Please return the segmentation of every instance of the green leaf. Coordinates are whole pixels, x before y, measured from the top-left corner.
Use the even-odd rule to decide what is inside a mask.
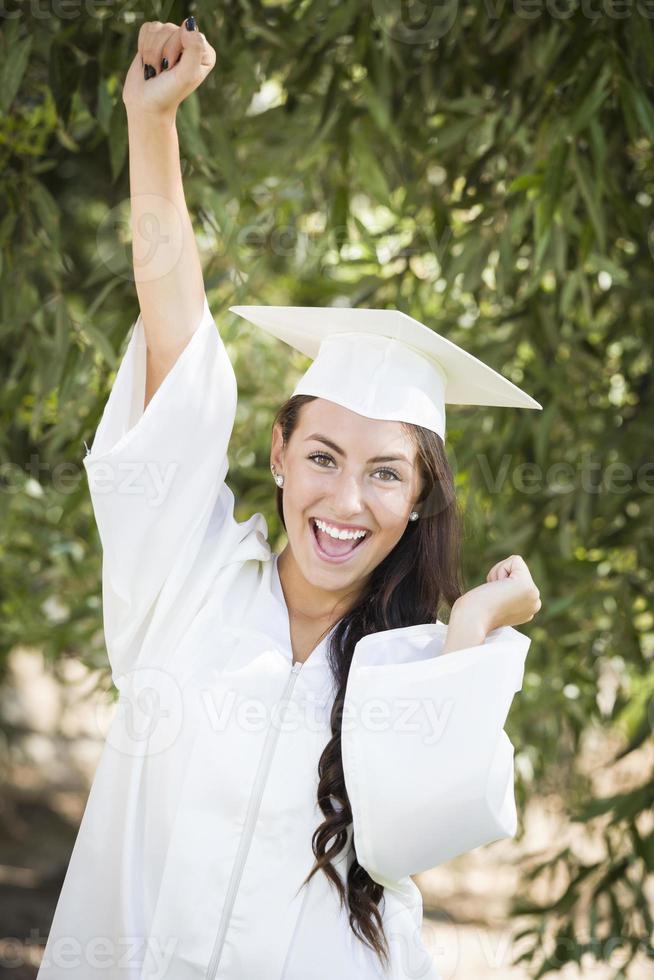
[[[52,196],[40,181],[32,181],[30,197],[35,209],[38,220],[45,231],[53,246],[58,247],[60,212],[59,207]]]
[[[349,206],[349,192],[347,186],[343,185],[336,190],[334,197],[334,202],[330,216],[329,227],[334,234],[337,247],[340,248],[348,239],[347,223]]]
[[[350,143],[350,151],[357,176],[357,183],[366,193],[370,193],[377,201],[386,204],[390,201],[391,191],[385,170],[380,164],[380,160],[361,127],[353,126],[349,133]]]
[[[401,149],[402,142],[393,119],[390,106],[384,99],[381,93],[372,84],[367,77],[362,83],[361,87],[365,100],[366,106],[377,125],[379,132],[383,134],[385,138],[389,139],[397,150]]]
[[[221,178],[227,182],[231,195],[238,195],[242,194],[241,169],[236,152],[234,142],[220,117],[216,115],[209,126],[206,122],[201,126],[198,120],[195,137],[187,132],[187,145],[190,150],[201,159],[215,160]],[[206,145],[201,128],[206,130],[210,145],[210,150]]]
[[[473,117],[459,120],[451,123],[442,125],[436,132],[434,139],[438,152],[442,153],[454,146],[465,141],[468,136],[478,125],[478,120]]]
[[[117,364],[117,358],[112,346],[105,334],[86,320],[83,325],[83,331],[85,335],[89,337],[96,349],[112,368],[115,368]]]
[[[526,190],[533,188],[540,188],[543,183],[543,173],[531,173],[522,175],[513,180],[507,189],[507,196],[511,195],[519,191]]]
[[[477,117],[484,114],[489,107],[489,102],[485,99],[479,96],[465,96],[448,100],[443,98],[439,102],[439,109],[444,112],[461,112],[470,113]]]
[[[562,316],[566,317],[570,315],[577,295],[580,289],[580,281],[583,276],[581,269],[577,269],[567,274],[559,299],[559,308]]]
[[[572,144],[571,155],[572,163],[578,186],[583,198],[601,250],[606,252],[606,229],[604,215],[601,206],[601,177],[597,175],[593,176],[587,163],[577,151],[576,147]]]
[[[33,36],[28,36],[22,40],[15,40],[12,44],[4,46],[4,56],[1,72],[0,107],[6,113],[17,95],[27,67],[33,42]]]
[[[107,78],[100,76],[98,83],[96,105],[96,117],[101,128],[108,137],[110,133],[111,119],[114,106],[114,103],[109,92],[109,83]]]
[[[649,100],[645,97],[641,91],[631,87],[630,91],[634,106],[636,115],[643,129],[651,143],[654,145],[654,111]]]
[[[123,104],[117,102],[114,106],[111,116],[109,132],[109,141],[110,161],[112,181],[115,182],[122,172],[126,160],[128,144],[127,122]]]
[[[566,127],[568,136],[573,137],[588,126],[592,119],[596,121],[599,110],[609,95],[609,83],[611,75],[611,68],[606,64],[598,76],[596,83],[579,106],[575,110]]]

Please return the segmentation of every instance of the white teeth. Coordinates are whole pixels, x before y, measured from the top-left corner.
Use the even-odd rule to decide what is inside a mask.
[[[364,537],[366,533],[365,531],[355,531],[341,530],[334,528],[322,521],[314,518],[315,525],[322,531],[335,538],[342,539],[358,539]]]

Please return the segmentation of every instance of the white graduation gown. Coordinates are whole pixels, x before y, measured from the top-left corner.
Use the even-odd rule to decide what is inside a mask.
[[[334,695],[324,639],[304,663],[293,664],[287,610],[263,514],[240,523],[234,519],[234,496],[224,481],[237,397],[235,375],[206,300],[200,325],[144,411],[146,341],[140,316],[134,325],[91,449],[83,458],[103,550],[102,576],[104,631],[113,680],[120,695],[105,741],[38,973],[39,980],[161,980],[440,980],[436,966],[421,940],[422,901],[411,876],[478,846],[517,833],[512,745],[503,728],[514,693],[520,690],[530,638],[508,626],[492,632],[482,645],[439,656],[447,627],[440,622],[372,634],[357,643],[348,680],[342,732],[343,765],[353,816],[348,847],[335,864],[344,879],[354,855],[385,891],[381,906],[391,953],[390,971],[382,972],[375,954],[354,935],[335,890],[321,871],[300,888],[313,863],[310,836],[323,819],[316,800],[319,758],[330,736],[329,717]]]

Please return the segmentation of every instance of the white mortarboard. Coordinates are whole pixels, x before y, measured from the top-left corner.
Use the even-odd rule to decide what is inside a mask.
[[[332,401],[366,417],[414,423],[434,431],[444,439],[446,428],[445,404],[491,406],[542,409],[540,404],[505,377],[454,343],[405,313],[395,310],[261,305],[231,306],[230,310],[313,359],[313,363],[299,380],[292,394],[309,394]]]

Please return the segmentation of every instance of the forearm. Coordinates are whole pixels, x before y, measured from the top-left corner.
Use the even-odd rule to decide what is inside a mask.
[[[132,245],[135,282],[148,346],[149,357],[164,365],[174,359],[187,343],[202,314],[204,302],[204,287],[201,264],[192,225],[184,197],[177,130],[174,116],[160,116],[146,113],[128,112],[129,159]]]
[[[463,605],[459,605],[455,602],[451,610],[445,642],[442,650],[442,654],[450,653],[465,648],[479,645],[483,643],[488,631],[484,623],[480,621],[479,617],[468,612]]]

